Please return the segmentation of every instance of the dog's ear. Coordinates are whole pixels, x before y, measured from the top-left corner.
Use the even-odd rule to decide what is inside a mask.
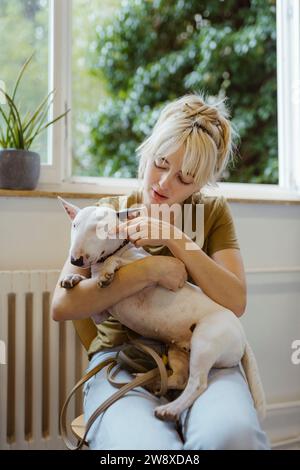
[[[77,214],[80,210],[81,209],[76,206],[71,204],[63,199],[59,196],[57,196],[71,220],[74,220]]]

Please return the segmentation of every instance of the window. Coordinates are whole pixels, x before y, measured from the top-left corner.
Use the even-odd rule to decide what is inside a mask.
[[[88,5],[80,0],[73,0],[72,73],[73,140],[73,175],[135,178],[137,165],[134,150],[152,127],[161,106],[178,96],[196,89],[205,89],[209,95],[228,96],[233,116],[233,121],[241,137],[240,157],[236,158],[235,166],[228,169],[224,175],[223,181],[278,184],[276,45],[276,0],[260,1],[241,1],[238,8],[233,8],[235,2],[214,0],[182,2],[148,2],[132,1],[124,3],[92,0]]]
[[[102,168],[98,168],[97,162],[93,154],[90,150],[92,139],[91,134],[93,127],[93,117],[97,112],[108,95],[106,91],[105,80],[96,71],[97,63],[99,59],[97,38],[101,33],[105,24],[109,24],[113,16],[119,8],[121,1],[117,0],[74,0],[72,4],[72,115],[72,174],[76,176],[110,176],[109,159]]]
[[[278,83],[278,108],[279,164],[279,180],[282,187],[293,190],[300,191],[300,161],[299,157],[300,153],[299,137],[300,133],[300,2],[291,0],[277,0],[277,33],[278,39],[277,43]]]
[[[228,95],[233,120],[242,138],[235,166],[225,173],[223,187],[248,188],[252,190],[300,189],[300,165],[299,152],[300,114],[300,6],[297,0],[240,0],[238,9],[235,0],[210,0],[183,2],[119,0],[0,0],[0,41],[8,46],[0,50],[0,79],[9,87],[19,67],[32,50],[36,50],[36,59],[24,91],[29,103],[45,95],[45,90],[55,88],[57,92],[52,115],[58,115],[71,107],[72,113],[49,129],[48,138],[51,148],[47,158],[47,134],[39,143],[43,164],[41,182],[64,184],[84,182],[94,189],[93,183],[101,184],[101,191],[121,191],[134,185],[137,166],[134,149],[152,129],[162,105],[188,91],[204,89],[211,95]],[[15,34],[14,24],[18,24],[18,35]]]
[[[49,9],[48,0],[0,0],[0,79],[5,88],[8,93],[12,93],[15,83],[21,67],[27,58],[35,51],[33,59],[27,68],[16,95],[17,101],[22,104],[23,117],[27,111],[33,112],[47,94],[48,88],[48,29]],[[40,154],[42,163],[48,163],[49,156],[48,147],[48,137],[47,132],[43,132],[35,141],[30,149]]]

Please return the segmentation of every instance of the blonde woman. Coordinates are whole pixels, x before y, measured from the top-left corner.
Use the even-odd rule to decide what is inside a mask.
[[[54,320],[78,319],[86,318],[103,311],[123,299],[138,292],[149,285],[157,284],[174,291],[182,287],[186,280],[197,285],[212,299],[230,310],[239,317],[244,313],[246,305],[246,285],[243,263],[230,210],[224,197],[207,197],[201,191],[205,185],[215,183],[226,167],[233,153],[233,131],[224,102],[208,104],[201,94],[189,94],[169,104],[163,109],[151,134],[137,149],[139,160],[138,176],[141,182],[140,188],[127,196],[102,198],[98,204],[112,204],[117,209],[143,204],[150,210],[153,204],[191,204],[190,217],[194,218],[196,204],[204,204],[204,232],[192,238],[182,232],[183,238],[153,239],[144,231],[149,221],[143,217],[143,227],[139,217],[127,221],[124,226],[130,240],[153,255],[136,261],[118,270],[112,283],[100,292],[95,279],[87,279],[67,293],[58,284],[53,297],[52,312]],[[180,417],[180,435],[174,423],[160,420],[155,417],[154,408],[169,401],[165,397],[161,398],[140,387],[116,402],[97,420],[90,431],[89,444],[91,449],[122,450],[126,449],[185,450],[216,449],[269,449],[269,444],[266,435],[261,429],[248,386],[239,366],[225,369],[212,369],[209,375],[208,388]],[[90,369],[104,359],[115,355],[127,338],[127,328],[111,317],[97,327],[99,332],[89,348]],[[117,390],[106,381],[106,367],[86,384],[84,394],[84,409],[86,420],[100,404]],[[60,275],[77,272],[88,277],[86,271],[71,265],[68,259]],[[129,381],[134,377],[124,370],[119,373],[118,380]],[[164,347],[158,342],[149,340],[149,344]],[[187,240],[193,249],[185,250]]]

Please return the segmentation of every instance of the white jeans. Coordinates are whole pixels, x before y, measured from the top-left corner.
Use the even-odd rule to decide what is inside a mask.
[[[257,450],[271,449],[267,436],[261,428],[249,389],[240,368],[236,367],[219,369],[214,368],[210,371],[208,379],[208,387],[202,395],[198,397],[191,407],[182,413],[180,421],[184,443],[178,433],[175,424],[171,422],[162,421],[155,417],[154,410],[157,406],[169,402],[164,396],[160,398],[141,387],[129,391],[125,396],[118,400],[96,419],[88,435],[89,448],[95,450],[221,450],[240,450],[244,449]],[[86,421],[100,404],[117,391],[106,379],[107,366],[84,385],[84,412]],[[116,352],[123,346],[117,346],[94,354],[89,364],[88,370],[94,367],[108,357],[115,357]],[[115,378],[119,381],[130,381],[135,377],[125,370],[121,370]]]

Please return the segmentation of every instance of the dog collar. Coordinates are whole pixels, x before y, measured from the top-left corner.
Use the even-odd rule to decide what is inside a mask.
[[[120,246],[115,250],[111,253],[107,255],[100,258],[97,262],[97,264],[105,261],[106,259],[114,254],[122,248],[127,244],[129,243],[129,240],[127,239],[125,239],[121,245],[122,246]]]

